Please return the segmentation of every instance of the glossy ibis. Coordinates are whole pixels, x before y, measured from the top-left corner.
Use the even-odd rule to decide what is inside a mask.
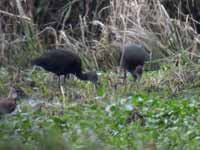
[[[94,73],[93,71],[84,73],[82,71],[82,65],[80,57],[76,54],[68,50],[60,49],[51,49],[38,58],[32,60],[32,65],[36,65],[41,67],[47,71],[54,73],[59,77],[59,87],[60,85],[60,76],[63,75],[64,75],[64,82],[67,75],[68,76],[69,74],[73,74],[79,78],[81,80],[87,80],[93,82],[97,87],[97,83],[98,77],[95,71]]]
[[[16,89],[12,87],[10,90],[9,94],[7,98],[0,98],[0,115],[10,113],[14,111],[16,107],[17,104],[16,103],[17,95],[18,97]]]
[[[139,80],[141,78],[143,70],[143,66],[145,61],[147,58],[147,53],[142,45],[132,44],[128,44],[130,45],[125,46],[124,50],[124,54],[121,54],[122,57],[123,55],[122,64],[122,65],[124,69],[124,79],[126,79],[126,70],[131,73],[133,77],[135,80]]]

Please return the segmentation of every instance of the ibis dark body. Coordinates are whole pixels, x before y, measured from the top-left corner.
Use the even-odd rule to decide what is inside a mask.
[[[147,54],[147,53],[142,45],[132,44],[128,44],[130,45],[125,46],[124,50],[124,54],[121,54],[122,57],[123,55],[122,65],[124,68],[124,69],[131,73],[135,80],[140,79],[142,75],[143,70],[143,66],[148,55]],[[126,78],[126,71],[124,73],[124,78]]]
[[[5,99],[0,100],[0,115],[10,113],[14,111],[16,107],[16,100],[14,99],[9,98],[5,98]]]
[[[63,75],[64,75],[64,77],[68,76],[69,74],[73,74],[77,76],[79,79],[84,80],[88,80],[96,84],[98,79],[96,72],[91,72],[83,73],[82,70],[82,65],[80,57],[74,53],[68,50],[60,49],[51,49],[38,58],[32,60],[32,64],[35,65],[39,66],[48,71],[54,73],[58,76],[59,76],[59,82],[60,80],[60,76]]]
[[[7,98],[0,98],[0,115],[2,115],[13,112],[15,109],[17,105],[16,101],[18,96],[17,91],[15,88],[10,88],[10,90],[9,94]]]

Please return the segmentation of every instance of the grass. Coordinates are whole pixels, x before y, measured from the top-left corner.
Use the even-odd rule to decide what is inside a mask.
[[[87,82],[83,82],[72,77],[64,86],[66,99],[66,104],[63,109],[62,95],[53,76],[41,69],[35,70],[26,70],[21,73],[21,78],[17,84],[24,92],[27,97],[21,97],[17,109],[14,113],[0,117],[0,149],[43,150],[47,149],[52,150],[56,149],[60,150],[69,149],[103,149],[107,150],[116,149],[139,149],[137,150],[146,149],[151,150],[158,149],[179,150],[199,149],[200,131],[200,117],[199,113],[200,103],[199,89],[192,89],[182,94],[174,95],[169,88],[157,85],[157,88],[150,83],[154,79],[164,76],[166,70],[153,72],[149,72],[145,73],[140,83],[134,83],[131,76],[128,76],[127,86],[122,85],[119,75],[111,72],[103,73],[99,73],[100,82],[101,84],[100,88],[96,91],[91,83]],[[13,78],[6,68],[1,68],[0,75],[0,89],[5,96],[7,92],[6,84]],[[133,119],[131,123],[126,123],[131,114],[135,107],[145,119],[145,125],[141,125],[141,118]]]
[[[164,66],[160,71],[149,72],[145,73],[140,83],[134,83],[129,75],[126,87],[123,85],[118,74],[111,71],[100,73],[100,88],[96,91],[91,83],[79,81],[73,78],[64,85],[65,97],[65,106],[63,103],[63,95],[57,85],[56,79],[50,74],[41,69],[31,70],[30,69],[24,70],[18,75],[11,69],[0,67],[0,88],[1,96],[6,96],[8,92],[9,87],[13,84],[20,88],[24,96],[20,98],[16,112],[0,117],[0,149],[40,150],[85,149],[118,149],[137,149],[141,150],[146,149],[153,150],[157,149],[166,150],[181,150],[200,149],[199,138],[200,140],[200,121],[199,110],[200,104],[199,83],[199,67],[198,47],[198,36],[188,21],[184,22],[177,19],[170,19],[166,10],[160,2],[153,3],[133,1],[124,1],[118,0],[115,2],[111,0],[111,11],[108,17],[108,25],[102,22],[105,26],[102,35],[99,40],[95,41],[97,35],[87,29],[92,25],[86,22],[81,18],[77,22],[79,30],[76,32],[80,37],[72,37],[75,33],[76,27],[68,28],[66,25],[61,31],[57,32],[55,28],[41,27],[54,23],[56,16],[66,16],[58,22],[64,25],[68,16],[67,9],[54,9],[47,9],[38,3],[37,13],[30,14],[36,22],[24,22],[20,16],[13,17],[17,9],[23,17],[23,11],[28,14],[33,11],[29,9],[24,10],[21,3],[21,7],[15,8],[15,5],[8,5],[13,7],[5,10],[2,19],[2,38],[1,63],[6,65],[9,64],[24,67],[29,66],[29,59],[42,52],[42,49],[54,46],[68,47],[80,55],[83,59],[86,66],[101,68],[112,67],[118,62],[114,59],[117,52],[115,49],[116,44],[138,43],[143,44],[148,51],[152,53],[153,58],[171,56],[165,60],[171,63],[169,66]],[[116,34],[116,42],[106,40],[112,32]],[[142,118],[137,115],[139,112],[144,118],[145,124],[141,125]],[[51,18],[43,20],[45,14],[50,14]],[[93,39],[91,42],[86,36],[92,34]],[[131,123],[127,123],[127,119],[133,115]],[[171,67],[176,61],[178,66],[175,69]],[[51,10],[60,10],[55,16]],[[188,68],[181,68],[186,66],[189,61]],[[56,40],[58,36],[58,41],[52,41],[52,38]],[[95,61],[95,65],[91,66],[93,61]],[[92,51],[91,46],[96,48]],[[110,41],[112,44],[115,47],[110,46]],[[138,111],[132,113],[133,109]],[[33,14],[37,14],[36,19]],[[21,21],[16,21],[19,17]],[[49,19],[49,23],[44,21]],[[49,6],[52,4],[47,1]],[[8,14],[6,10],[10,10]]]

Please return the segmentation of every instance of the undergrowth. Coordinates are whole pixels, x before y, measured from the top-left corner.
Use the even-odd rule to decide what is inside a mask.
[[[98,89],[95,89],[92,83],[81,81],[72,76],[63,87],[65,92],[65,101],[64,101],[55,77],[41,69],[28,69],[20,72],[17,82],[15,76],[15,86],[25,92],[18,102],[18,108],[14,113],[0,117],[0,149],[18,149],[25,150],[30,149],[34,150],[38,149],[43,150],[50,149],[110,149],[164,149],[198,149],[200,136],[200,118],[199,113],[200,101],[199,88],[195,87],[188,89],[186,85],[178,91],[174,91],[171,86],[167,86],[167,78],[163,78],[172,72],[172,68],[163,66],[159,71],[145,72],[142,80],[138,82],[134,82],[129,74],[126,86],[122,83],[121,74],[117,74],[111,71],[104,73],[98,72],[101,85]],[[10,85],[9,81],[13,78],[6,68],[1,68],[0,75],[1,79],[0,90],[5,96]],[[142,116],[137,115],[138,113]]]

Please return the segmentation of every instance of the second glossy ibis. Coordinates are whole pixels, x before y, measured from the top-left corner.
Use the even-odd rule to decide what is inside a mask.
[[[126,79],[126,70],[131,73],[133,77],[135,80],[139,80],[141,78],[143,71],[143,67],[144,63],[148,56],[147,53],[142,45],[134,44],[130,44],[126,46],[125,46],[123,54],[121,54],[121,58],[123,55],[122,61],[122,65],[124,69],[124,79]]]
[[[7,98],[0,98],[0,115],[1,115],[13,112],[15,109],[17,104],[16,101],[18,95],[16,89],[12,87],[11,86],[9,94]]]

